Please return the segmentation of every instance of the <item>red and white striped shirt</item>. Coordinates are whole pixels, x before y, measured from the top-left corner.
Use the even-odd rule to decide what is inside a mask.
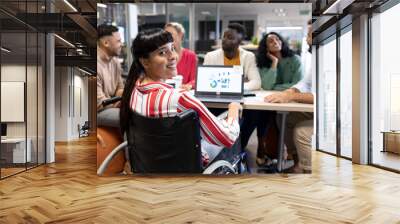
[[[171,117],[176,115],[181,112],[192,109],[198,113],[200,124],[200,131],[201,137],[211,144],[227,147],[231,147],[239,136],[240,128],[237,120],[235,120],[230,124],[224,119],[215,117],[206,107],[204,104],[188,92],[182,89],[175,89],[171,86],[165,83],[159,82],[155,82],[144,84],[143,85],[138,81],[132,93],[130,103],[130,108],[135,112],[146,117]]]

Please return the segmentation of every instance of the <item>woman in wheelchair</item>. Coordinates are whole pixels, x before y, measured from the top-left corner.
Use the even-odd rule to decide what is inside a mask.
[[[197,114],[200,126],[200,137],[212,145],[231,148],[237,140],[240,133],[240,129],[238,121],[241,108],[240,104],[236,103],[230,103],[225,117],[216,117],[208,110],[206,106],[189,92],[182,89],[175,89],[171,86],[165,83],[164,80],[169,79],[177,74],[177,59],[178,55],[175,51],[173,41],[171,34],[161,29],[152,29],[139,32],[132,45],[131,49],[134,60],[131,66],[122,98],[120,114],[121,129],[123,134],[127,132],[131,123],[132,112],[148,118],[161,118],[172,117],[189,110],[194,110]],[[218,154],[218,147],[202,147],[202,154],[203,164],[206,164],[213,160]]]

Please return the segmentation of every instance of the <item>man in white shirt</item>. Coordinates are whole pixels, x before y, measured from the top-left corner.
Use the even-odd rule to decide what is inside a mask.
[[[243,67],[244,76],[245,80],[244,87],[245,90],[256,90],[261,88],[261,81],[254,54],[239,47],[240,44],[245,36],[245,28],[240,24],[236,23],[232,23],[228,25],[228,29],[224,32],[222,40],[222,48],[207,53],[204,60],[204,65],[239,65]]]
[[[296,150],[298,158],[298,162],[294,168],[294,172],[311,173],[311,149],[313,130],[313,113],[308,113],[296,112],[294,113],[290,113],[287,118],[287,123],[285,138],[285,143],[288,149],[288,153],[293,152]],[[266,102],[277,103],[285,103],[293,101],[295,102],[313,104],[314,100],[313,89],[314,91],[313,84],[311,66],[305,66],[308,67],[302,80],[292,87],[282,92],[270,95],[264,98]],[[310,47],[312,43],[312,34],[311,25],[309,22],[308,29],[307,42]],[[311,56],[310,49],[309,52],[303,52],[310,55],[306,55],[307,60],[310,60]],[[306,65],[312,63],[305,62]]]

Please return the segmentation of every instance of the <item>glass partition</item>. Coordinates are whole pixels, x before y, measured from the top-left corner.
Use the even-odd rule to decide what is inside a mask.
[[[336,84],[336,36],[334,36],[318,47],[318,87],[319,90],[318,95],[318,105],[317,111],[319,119],[318,122],[318,150],[336,154]]]
[[[1,124],[0,165],[0,178],[4,178],[41,164],[45,163],[45,71],[44,67],[45,63],[45,35],[31,26],[23,22],[26,20],[27,13],[41,13],[44,9],[44,1],[1,1],[0,6],[2,10],[0,13],[0,41],[1,53],[0,62],[1,100],[0,98]]]
[[[38,47],[37,49],[38,41],[38,36],[36,32],[30,32],[30,30],[27,34],[27,46],[28,58],[27,65],[26,96],[26,103],[27,125],[27,150],[30,151],[30,158],[27,162],[27,168],[32,167],[37,165],[37,160],[38,154],[37,150],[38,142],[37,136],[38,108],[37,106],[38,104],[37,100],[38,96],[38,90],[37,86],[38,82],[38,65],[37,67],[38,59]]]
[[[400,50],[400,45],[397,44],[400,37],[400,33],[393,27],[397,27],[400,20],[400,3],[384,12],[373,16],[371,20],[372,46],[371,58],[372,62],[371,85],[371,109],[370,113],[372,123],[370,127],[372,146],[371,162],[376,165],[400,171],[400,105],[399,101],[400,89],[400,69],[398,59],[398,53]]]
[[[38,114],[37,121],[37,161],[38,165],[43,164],[46,162],[45,128],[46,120],[45,122],[46,115],[45,102],[46,96],[45,98],[46,90],[45,92],[46,86],[45,81],[46,81],[45,77],[46,53],[46,46],[45,48],[46,43],[45,34],[39,32],[38,37],[38,49],[37,80],[37,116]]]
[[[169,20],[171,22],[176,22],[181,23],[185,30],[185,33],[184,40],[182,44],[184,48],[189,48],[189,37],[190,25],[189,21],[190,15],[190,8],[192,4],[188,3],[170,3],[172,4],[168,4]]]
[[[10,22],[6,23],[2,23],[1,31],[1,79],[0,77],[1,85],[1,103],[0,107],[1,113],[2,137],[0,146],[1,154],[1,178],[6,177],[25,170],[27,163],[31,162],[32,152],[30,146],[31,141],[27,141],[27,119],[26,108],[27,74],[28,68],[27,64],[28,52],[27,46],[28,40],[26,30],[26,25],[17,21],[11,15],[0,12],[1,18],[8,18]],[[18,4],[19,10],[23,10],[27,7],[25,1]]]
[[[352,38],[351,25],[348,31],[341,35],[340,40],[340,120],[341,124],[340,143],[341,156],[352,158]]]

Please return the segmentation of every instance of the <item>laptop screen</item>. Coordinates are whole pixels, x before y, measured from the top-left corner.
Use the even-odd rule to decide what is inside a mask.
[[[196,92],[209,93],[214,93],[225,94],[223,93],[232,94],[243,94],[243,70],[241,66],[218,66],[214,65],[212,66],[198,66],[196,81]]]

